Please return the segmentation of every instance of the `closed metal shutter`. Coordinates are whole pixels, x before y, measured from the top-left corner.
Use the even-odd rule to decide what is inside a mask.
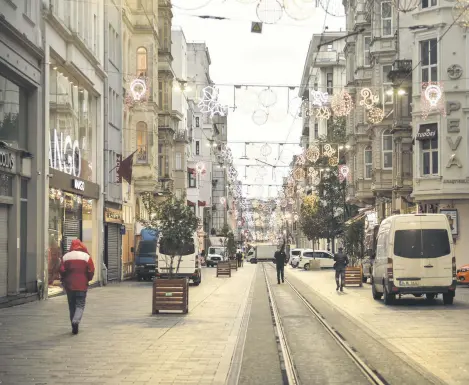
[[[0,205],[0,297],[7,296],[7,286],[8,254],[7,242],[8,240],[8,206]]]
[[[107,226],[108,236],[107,240],[108,274],[108,281],[116,280],[120,280],[120,247],[119,243],[120,239],[120,234],[119,230],[120,226],[116,224],[108,224]]]
[[[63,225],[63,234],[64,240],[63,245],[64,249],[64,253],[67,253],[69,251],[71,243],[74,239],[76,239],[80,237],[80,221],[76,219],[66,218],[65,219]]]

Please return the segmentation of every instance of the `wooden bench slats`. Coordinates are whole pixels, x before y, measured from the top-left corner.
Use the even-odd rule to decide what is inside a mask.
[[[347,267],[345,273],[345,279],[344,286],[355,285],[359,285],[361,288],[363,284],[362,279],[362,268],[360,267]]]
[[[168,310],[174,311],[175,310],[181,311],[186,314],[188,312],[189,290],[188,281],[185,279],[156,279],[153,283],[152,312],[153,314],[157,314],[161,311]]]

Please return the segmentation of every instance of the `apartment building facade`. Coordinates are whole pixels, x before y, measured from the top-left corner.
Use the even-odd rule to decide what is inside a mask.
[[[46,187],[46,177],[49,167],[44,136],[43,113],[44,72],[48,69],[44,59],[41,8],[38,2],[29,0],[19,1],[10,1],[0,0],[0,200],[0,307],[12,305],[37,298],[37,291],[42,292],[44,283],[47,279],[44,250],[47,250],[47,233],[44,220],[47,200]]]

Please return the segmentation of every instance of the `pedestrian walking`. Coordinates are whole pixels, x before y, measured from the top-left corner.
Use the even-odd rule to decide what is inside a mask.
[[[337,250],[339,251],[334,257],[335,264],[334,265],[335,272],[336,288],[337,292],[338,291],[340,287],[340,291],[343,291],[344,284],[345,278],[345,271],[348,264],[349,264],[349,260],[347,255],[343,252],[343,248],[341,247]],[[340,279],[340,284],[339,281],[339,277]]]
[[[77,334],[79,329],[79,324],[83,315],[85,305],[88,286],[93,277],[95,268],[92,260],[85,245],[78,239],[76,239],[71,242],[70,251],[63,256],[60,271],[62,282],[67,295],[71,323],[73,334]]]
[[[238,263],[238,267],[242,267],[243,263],[243,256],[240,250],[239,249],[236,255],[236,256]]]
[[[276,263],[277,275],[277,279],[279,285],[281,282],[284,283],[284,268],[286,263],[285,244],[285,240],[279,250],[275,252],[274,256]]]

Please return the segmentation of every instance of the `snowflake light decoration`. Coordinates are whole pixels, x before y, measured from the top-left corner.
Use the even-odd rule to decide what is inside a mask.
[[[373,95],[372,91],[368,88],[364,88],[360,91],[360,95],[362,96],[362,99],[359,104],[369,110],[370,109],[379,101],[379,97],[377,95]]]
[[[384,118],[385,114],[384,115],[384,110],[378,107],[372,107],[372,108],[368,110],[367,117],[369,122],[373,124],[378,124],[382,122]]]
[[[330,157],[328,161],[329,165],[334,167],[337,166],[339,161],[337,157]]]
[[[216,87],[208,86],[202,90],[202,100],[197,104],[203,114],[209,114],[211,118],[215,115],[224,116],[226,115],[226,106],[222,106],[218,101],[218,95],[219,91]]]
[[[329,94],[326,92],[322,92],[314,90],[312,91],[311,92],[311,102],[310,102],[313,107],[322,107],[327,104],[327,103],[329,99]]]
[[[336,150],[329,144],[325,144],[323,148],[323,155],[327,157],[333,157],[336,152]]]
[[[353,108],[353,100],[351,96],[347,91],[343,90],[337,94],[332,97],[331,104],[331,108],[336,116],[344,117],[349,115]]]
[[[444,90],[442,82],[428,82],[422,83],[421,94],[421,99],[422,119],[425,120],[427,119],[430,112],[434,111],[438,111],[442,116],[446,115]]]
[[[306,163],[306,159],[304,155],[302,154],[300,155],[298,155],[296,159],[295,165],[300,166],[304,165]]]
[[[308,148],[305,153],[305,156],[307,160],[313,163],[317,162],[320,156],[320,151],[319,147],[315,146],[312,146]]]

